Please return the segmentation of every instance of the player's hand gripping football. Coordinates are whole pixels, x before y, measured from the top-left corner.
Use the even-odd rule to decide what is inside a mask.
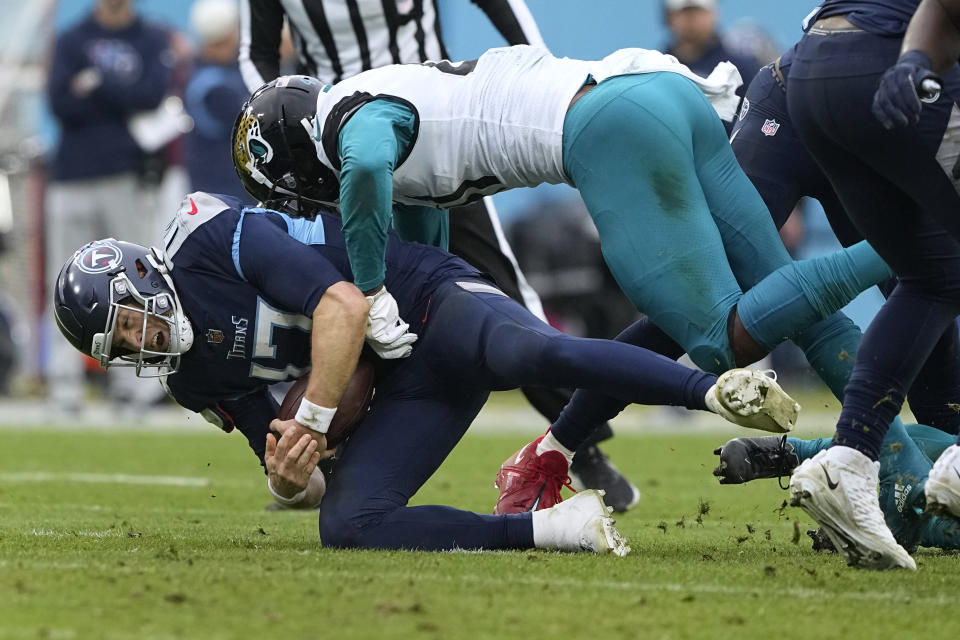
[[[919,51],[910,51],[903,54],[894,66],[887,70],[883,76],[874,97],[872,111],[881,124],[888,130],[915,124],[919,121],[923,102],[935,102],[940,96],[941,79],[929,68],[931,64],[928,57]]]
[[[412,351],[412,343],[417,340],[417,335],[408,331],[409,325],[400,318],[396,300],[383,286],[375,294],[366,296],[367,301],[371,304],[368,316],[368,323],[365,336],[366,342],[382,359],[396,359],[408,357]]]
[[[292,419],[283,421],[274,419],[270,425],[270,429],[281,435],[278,441],[272,432],[267,434],[264,460],[272,488],[282,496],[291,497],[307,488],[312,473],[321,459],[333,454],[335,450],[326,450],[326,436],[307,429]]]

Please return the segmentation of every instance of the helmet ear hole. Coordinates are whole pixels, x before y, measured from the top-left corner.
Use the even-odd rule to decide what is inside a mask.
[[[140,259],[137,259],[135,263],[136,265],[138,275],[140,279],[146,278],[148,271]]]

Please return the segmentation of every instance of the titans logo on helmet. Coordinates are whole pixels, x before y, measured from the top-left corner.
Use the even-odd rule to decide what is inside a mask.
[[[82,271],[92,274],[104,273],[113,270],[121,264],[123,255],[119,247],[111,243],[105,242],[98,242],[87,245],[76,254],[75,262]]]

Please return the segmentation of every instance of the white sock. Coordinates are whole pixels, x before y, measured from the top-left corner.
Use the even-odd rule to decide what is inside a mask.
[[[548,549],[555,549],[559,547],[560,539],[559,531],[557,531],[555,518],[551,518],[552,512],[549,508],[532,512],[533,539],[535,548]]]
[[[537,455],[541,455],[548,451],[558,451],[566,458],[568,465],[571,463],[575,452],[563,446],[553,435],[551,431],[548,431],[547,433],[537,446],[536,451]]]

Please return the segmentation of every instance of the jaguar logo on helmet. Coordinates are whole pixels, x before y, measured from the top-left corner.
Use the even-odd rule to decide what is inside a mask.
[[[274,152],[270,144],[261,136],[259,119],[253,114],[252,108],[248,107],[246,111],[240,118],[236,135],[234,140],[236,157],[241,164],[248,172],[253,173],[257,165],[268,163],[273,159]]]
[[[121,249],[112,243],[104,242],[95,242],[89,244],[76,253],[75,262],[81,271],[92,274],[105,273],[115,269],[121,264],[123,257]]]

